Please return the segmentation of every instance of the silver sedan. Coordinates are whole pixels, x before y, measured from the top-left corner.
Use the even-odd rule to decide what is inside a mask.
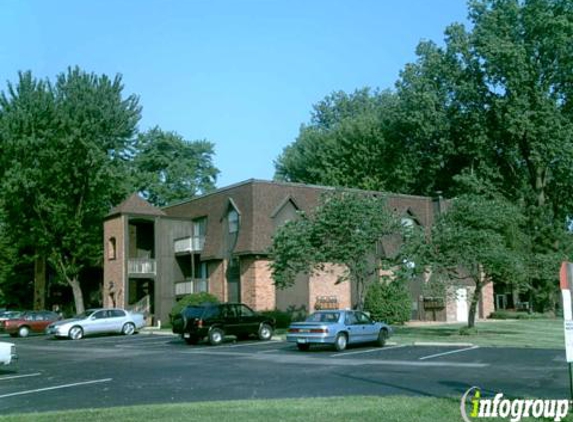
[[[128,311],[121,309],[91,309],[73,318],[55,322],[49,325],[46,329],[46,334],[50,334],[58,337],[66,337],[77,341],[86,335],[103,334],[110,334],[114,333],[128,335],[133,334],[145,326],[145,317],[141,314]]]
[[[318,311],[312,314],[303,322],[292,323],[288,330],[286,341],[296,343],[299,350],[308,350],[311,344],[329,344],[334,346],[337,351],[345,350],[348,344],[352,344],[372,342],[377,344],[381,347],[385,345],[386,341],[393,331],[391,327],[383,322],[374,322],[365,312],[349,310],[334,310],[330,311]]]

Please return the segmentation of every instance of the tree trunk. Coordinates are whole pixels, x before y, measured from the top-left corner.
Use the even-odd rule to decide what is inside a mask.
[[[473,294],[471,299],[468,318],[468,328],[475,328],[475,323],[478,303],[481,296],[482,287],[482,281],[480,280],[475,282],[476,286]]]
[[[78,279],[75,277],[68,280],[68,284],[71,286],[73,294],[76,311],[76,314],[80,314],[84,312],[85,309],[84,304],[83,293]]]

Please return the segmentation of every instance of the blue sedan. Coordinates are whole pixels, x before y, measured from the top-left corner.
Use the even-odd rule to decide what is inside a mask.
[[[372,342],[383,348],[393,329],[385,323],[373,321],[368,315],[361,311],[347,310],[330,310],[328,311],[318,311],[312,314],[303,322],[292,323],[289,328],[287,336],[287,342],[296,343],[298,349],[303,351],[308,350],[311,344],[329,344],[334,346],[337,351],[345,350],[348,344],[366,343]]]

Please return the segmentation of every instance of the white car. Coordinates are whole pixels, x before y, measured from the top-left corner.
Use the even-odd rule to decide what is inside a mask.
[[[133,334],[146,325],[145,319],[144,315],[121,309],[90,309],[73,318],[55,322],[49,325],[46,329],[46,334],[50,334],[58,337],[66,337],[77,341],[87,335],[102,334],[110,334],[114,333],[128,335]]]
[[[12,343],[0,342],[0,366],[6,366],[14,363],[18,358],[16,351],[15,345]]]

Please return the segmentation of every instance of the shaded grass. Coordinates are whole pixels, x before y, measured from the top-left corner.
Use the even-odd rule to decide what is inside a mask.
[[[536,320],[501,320],[476,322],[477,334],[465,335],[460,335],[460,328],[464,327],[464,324],[458,324],[412,327],[397,327],[393,339],[402,345],[415,342],[468,342],[482,346],[496,346],[541,348],[564,349],[564,342],[563,321],[559,319],[538,319]]]
[[[67,411],[63,412],[35,413],[0,416],[0,422],[46,422],[50,421],[67,422],[100,422],[119,421],[124,422],[159,421],[252,422],[284,421],[343,422],[353,421],[370,422],[390,422],[407,421],[412,422],[461,421],[459,399],[454,398],[383,397],[361,396],[352,397],[266,400],[231,401],[139,406]]]

